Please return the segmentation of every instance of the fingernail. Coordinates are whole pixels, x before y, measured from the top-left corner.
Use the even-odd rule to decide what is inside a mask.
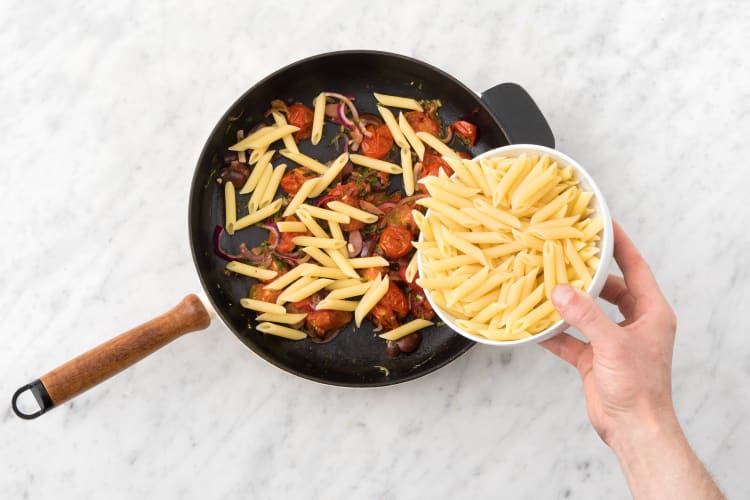
[[[575,295],[573,288],[567,285],[558,285],[553,288],[551,295],[551,299],[556,306],[564,308],[572,301]]]

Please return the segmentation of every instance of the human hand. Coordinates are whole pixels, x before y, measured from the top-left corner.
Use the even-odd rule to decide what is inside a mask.
[[[577,368],[582,379],[588,414],[592,424],[602,439],[613,449],[619,460],[632,494],[635,499],[668,498],[722,499],[724,496],[688,443],[675,414],[672,401],[671,380],[672,357],[676,328],[676,318],[648,266],[623,230],[614,223],[614,256],[623,273],[623,278],[610,275],[601,293],[602,298],[618,306],[625,319],[618,324],[609,319],[590,296],[567,285],[559,285],[553,289],[551,299],[563,319],[580,330],[588,338],[589,344],[563,333],[540,344]]]
[[[636,248],[619,225],[614,223],[614,256],[625,278],[610,275],[601,293],[602,298],[618,306],[625,320],[617,324],[609,319],[590,296],[567,285],[559,285],[552,292],[552,301],[564,320],[581,331],[591,343],[585,343],[565,332],[540,344],[577,368],[582,379],[588,414],[593,426],[604,441],[613,448],[624,435],[647,424],[671,426],[677,423],[673,408],[671,392],[671,366],[676,327],[676,318],[648,266]]]

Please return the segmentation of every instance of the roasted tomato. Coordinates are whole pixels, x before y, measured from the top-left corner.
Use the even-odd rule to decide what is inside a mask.
[[[275,303],[277,299],[281,292],[281,290],[273,290],[267,289],[263,284],[257,283],[251,286],[248,296],[249,298],[257,300],[271,303]]]
[[[430,321],[434,318],[435,314],[430,304],[427,300],[423,291],[416,283],[414,286],[409,288],[408,292],[408,296],[411,313],[417,318],[424,319]]]
[[[441,156],[430,151],[426,151],[423,158],[422,165],[422,169],[420,175],[421,178],[431,175],[437,176],[441,167],[448,176],[450,176],[454,173],[452,169],[445,160],[443,160]]]
[[[413,247],[411,243],[413,237],[410,230],[400,225],[388,225],[381,234],[378,245],[383,251],[386,256],[392,259],[397,259],[407,254]]]
[[[388,273],[388,269],[384,267],[371,267],[360,270],[360,275],[367,280],[372,281],[376,279],[380,275],[384,276]]]
[[[294,313],[308,313],[315,310],[315,305],[311,297],[307,298],[297,302],[287,304],[286,307],[289,312]]]
[[[409,206],[406,202],[401,204],[398,204],[389,211],[386,217],[387,224],[401,226],[408,228],[414,235],[419,230],[412,214],[413,207]]]
[[[394,142],[391,132],[387,125],[384,124],[379,126],[369,125],[365,129],[372,134],[369,138],[365,136],[361,144],[361,152],[366,156],[377,159],[381,159],[386,156],[393,146]]]
[[[408,314],[410,309],[408,300],[403,292],[395,282],[389,282],[389,286],[387,292],[379,302],[381,304],[391,309],[399,319],[403,319]]]
[[[311,108],[300,103],[296,103],[287,107],[287,118],[290,124],[300,128],[301,129],[294,133],[294,137],[297,142],[310,138],[314,112]]]
[[[471,123],[463,120],[458,120],[451,125],[452,132],[466,145],[470,147],[475,145],[477,134],[477,126]]]
[[[313,172],[303,167],[297,167],[285,173],[280,182],[281,187],[287,194],[293,195],[297,193],[304,182],[316,175]]]
[[[307,235],[311,235],[310,231],[304,232],[286,232],[280,233],[281,235],[280,241],[276,245],[276,252],[283,254],[289,254],[296,246],[292,241],[296,236]],[[275,232],[269,232],[269,243],[273,245],[275,238]],[[293,215],[285,218],[284,221],[299,221],[299,219]]]
[[[359,200],[361,196],[361,188],[356,182],[351,182],[334,187],[326,196],[326,204],[331,201],[337,200],[359,209]],[[365,224],[352,218],[349,223],[342,224],[341,229],[348,232],[362,229],[365,225]]]
[[[378,303],[373,307],[368,316],[375,326],[386,330],[390,330],[398,327],[399,323],[395,313],[388,307]]]
[[[408,281],[406,275],[406,271],[408,263],[399,264],[399,268],[398,272],[401,279],[407,286],[409,288],[420,291],[423,290],[416,283],[415,281]]]
[[[418,111],[411,111],[404,114],[404,116],[409,124],[415,132],[427,132],[437,137],[439,136],[440,129],[438,123],[433,119],[429,117],[426,113]]]
[[[343,328],[350,323],[353,317],[352,313],[347,311],[315,310],[309,312],[305,320],[306,327],[309,332],[319,338],[324,338],[327,333]]]

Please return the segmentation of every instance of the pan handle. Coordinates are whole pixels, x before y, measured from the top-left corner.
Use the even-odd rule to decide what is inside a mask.
[[[503,83],[489,89],[481,94],[481,98],[490,109],[500,123],[508,139],[511,144],[535,144],[554,148],[555,140],[551,130],[545,118],[529,94],[520,86],[514,83]]]
[[[195,295],[189,294],[171,310],[151,320],[101,344],[56,368],[34,381],[18,389],[12,397],[12,407],[17,416],[24,419],[33,419],[109,378],[186,333],[207,328],[211,319],[201,300]],[[26,391],[30,391],[41,408],[33,413],[25,413],[17,405],[18,397]]]

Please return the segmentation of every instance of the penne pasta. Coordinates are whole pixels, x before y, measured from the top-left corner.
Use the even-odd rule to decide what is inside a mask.
[[[259,205],[260,208],[268,205],[274,199],[282,178],[285,172],[286,166],[285,164],[280,164],[274,168],[267,185],[265,188],[264,193],[261,197]]]
[[[443,157],[460,158],[456,152],[445,144],[437,137],[427,132],[420,131],[415,133],[420,140],[434,149]]]
[[[313,247],[305,247],[301,250],[309,255],[316,261],[320,264],[326,267],[331,267],[335,268],[338,267],[331,257],[320,249]]]
[[[274,323],[293,324],[291,325],[298,323],[302,321],[307,317],[307,313],[288,313],[280,314],[266,313],[262,313],[256,317],[256,321],[265,321]]]
[[[417,136],[415,132],[403,114],[404,113],[399,113],[398,120],[399,127],[410,145],[417,155],[419,161],[422,161],[425,153],[425,147],[421,140]]]
[[[295,213],[302,223],[311,234],[316,237],[323,238],[329,238],[329,235],[325,231],[305,208],[299,208]]]
[[[253,192],[256,188],[262,176],[266,170],[266,168],[275,152],[275,150],[270,150],[263,153],[257,161],[250,175],[244,185],[240,190],[240,194],[247,194]]]
[[[353,267],[349,259],[339,250],[332,249],[327,251],[327,253],[339,269],[345,273],[348,276],[352,278],[360,278],[356,271]]]
[[[282,136],[282,140],[286,149],[295,153],[300,153],[297,145],[292,134],[291,133],[286,135]],[[288,125],[288,123],[286,119],[282,113],[278,111],[272,111],[272,116],[277,127]]]
[[[361,278],[350,278],[342,280],[337,280],[330,284],[324,289],[328,290],[333,291],[346,288],[353,287],[357,285],[363,284],[363,282]],[[364,284],[367,284],[369,288],[369,283],[364,282]],[[333,297],[336,298],[342,298],[340,297]]]
[[[378,93],[373,93],[378,103],[385,106],[418,111],[423,111],[422,105],[417,101],[415,99]]]
[[[494,340],[507,341],[530,337],[554,325],[560,318],[549,300],[553,287],[559,283],[568,283],[583,290],[589,285],[599,263],[597,242],[603,229],[601,219],[591,217],[591,196],[580,191],[572,169],[562,169],[546,155],[530,156],[522,155],[516,158],[490,158],[476,161],[444,157],[456,174],[450,178],[443,173],[420,180],[432,197],[418,200],[417,204],[430,208],[426,216],[414,213],[415,222],[422,232],[420,241],[413,245],[418,248],[421,261],[421,276],[415,281],[428,292],[433,303],[453,316],[459,326],[472,333]]]
[[[249,149],[256,149],[258,148],[253,148],[249,145],[251,142],[255,142],[273,132],[277,128],[273,126],[263,126],[248,136],[243,138],[240,136],[243,135],[238,132],[238,142],[228,148],[231,151],[243,152]]]
[[[401,166],[404,186],[404,190],[407,196],[413,195],[415,190],[414,172],[412,164],[411,148],[407,147],[401,149]]]
[[[260,207],[260,201],[270,183],[270,180],[273,173],[273,169],[271,165],[267,163],[262,167],[263,171],[256,187],[253,191],[248,203],[248,212],[251,214],[257,211]],[[256,169],[260,167],[257,165]]]
[[[417,318],[389,331],[379,335],[379,337],[388,340],[394,341],[434,324],[433,322],[423,319]]]
[[[402,171],[401,167],[393,163],[373,158],[359,154],[351,154],[350,157],[351,162],[357,165],[384,172],[391,174],[401,174]]]
[[[237,213],[236,204],[236,197],[235,188],[232,182],[224,182],[225,208],[225,228],[228,228],[236,223],[236,217]]]
[[[372,267],[388,267],[389,265],[388,261],[384,258],[380,256],[373,256],[369,257],[357,257],[348,259],[351,266],[355,269],[364,269]]]
[[[267,218],[273,215],[280,210],[282,201],[281,199],[277,199],[277,200],[253,213],[243,217],[232,224],[228,224],[226,228],[228,234],[232,235],[237,231],[258,223]]]
[[[355,301],[350,301],[338,299],[327,297],[319,302],[316,306],[316,310],[331,310],[346,311],[353,312],[356,308],[359,302]]]
[[[308,230],[304,223],[300,221],[277,221],[276,225],[279,232],[304,232]]]
[[[359,327],[365,317],[387,292],[389,285],[389,280],[388,275],[381,279],[379,274],[379,279],[375,281],[363,296],[361,300],[358,304],[354,312],[356,326]]]
[[[295,236],[292,240],[295,245],[299,246],[314,247],[322,249],[338,249],[343,248],[346,244],[344,241],[331,238],[318,237],[314,236]]]
[[[322,91],[313,101],[313,106],[314,112],[312,124],[310,141],[313,145],[317,145],[321,141],[325,115],[326,97]]]
[[[333,280],[325,278],[318,278],[297,288],[284,290],[279,296],[278,300],[284,302],[299,302],[319,291],[332,282]]]
[[[265,285],[264,288],[272,290],[282,290],[300,278],[307,268],[315,264],[305,263],[291,269],[270,283]]]
[[[234,146],[228,149],[232,150],[232,148],[256,149],[269,146],[284,136],[291,134],[299,130],[298,127],[291,125],[286,125],[282,126],[270,126],[262,128],[257,132],[266,131],[257,137],[254,137],[255,133],[244,139]],[[234,149],[233,150],[239,151],[242,149]]]
[[[352,206],[337,200],[327,202],[327,207],[331,210],[348,216],[353,219],[369,224],[377,222],[378,216]]]
[[[320,196],[331,184],[337,176],[338,176],[349,161],[349,157],[348,153],[344,152],[335,159],[327,169],[321,176],[315,189],[308,195],[313,198]]]
[[[339,288],[333,290],[328,294],[327,298],[334,299],[344,299],[363,295],[370,288],[370,283],[361,283],[361,282],[350,286]]]
[[[282,314],[286,313],[286,309],[281,305],[248,298],[241,298],[240,301],[241,306],[247,309],[250,309],[255,311],[276,314]]]
[[[308,336],[305,332],[295,329],[283,326],[268,322],[264,322],[257,325],[256,328],[260,332],[277,336],[292,340],[302,340]]]
[[[277,276],[278,272],[269,269],[265,269],[235,261],[232,261],[226,264],[226,269],[233,272],[264,281],[270,280]]]
[[[318,174],[323,175],[328,171],[328,167],[316,160],[302,153],[296,153],[285,149],[278,152],[284,157],[296,163],[309,169]]]
[[[299,210],[304,210],[313,217],[342,224],[346,224],[350,222],[350,217],[345,214],[312,205],[302,204]]]
[[[383,106],[377,106],[378,110],[386,125],[390,131],[395,143],[399,148],[408,150],[410,146],[402,132],[392,112],[387,108]]]
[[[319,178],[312,178],[305,181],[297,192],[293,197],[283,213],[284,218],[291,215],[300,207],[317,185]]]

